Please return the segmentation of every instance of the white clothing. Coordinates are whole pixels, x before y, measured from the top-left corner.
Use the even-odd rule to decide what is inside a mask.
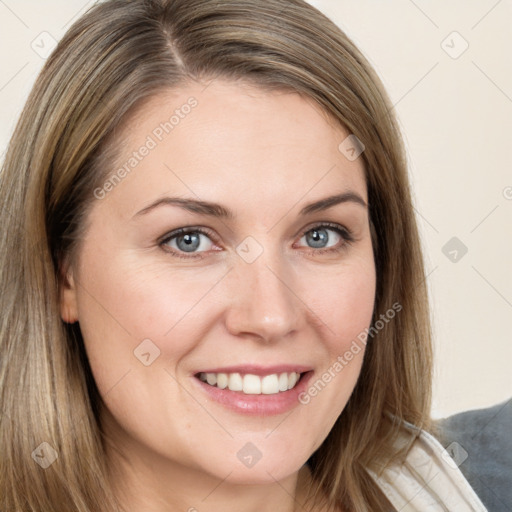
[[[487,510],[461,472],[456,462],[444,448],[437,439],[427,432],[422,430],[410,450],[404,463],[387,468],[379,478],[372,470],[367,470],[396,509],[400,512],[487,512]],[[405,427],[413,432],[419,430],[412,425],[405,422]]]

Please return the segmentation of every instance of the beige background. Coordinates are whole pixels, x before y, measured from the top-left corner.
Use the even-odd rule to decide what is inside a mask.
[[[512,129],[512,31],[512,2],[505,0],[473,1],[413,0],[310,0],[341,26],[362,50],[380,74],[395,106],[406,142],[420,228],[424,244],[436,345],[436,366],[433,416],[439,417],[467,409],[489,406],[512,397],[512,338],[510,332],[512,313]],[[12,129],[53,38],[58,40],[72,21],[94,3],[80,0],[0,0],[0,155],[2,159]],[[454,246],[444,246],[455,236]],[[467,253],[462,256],[461,244],[467,247]]]

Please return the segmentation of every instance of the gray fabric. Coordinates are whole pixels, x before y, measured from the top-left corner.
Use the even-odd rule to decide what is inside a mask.
[[[506,401],[489,408],[463,412],[437,421],[440,431],[438,439],[448,452],[456,461],[459,468],[490,512],[503,512],[512,511],[512,399]]]

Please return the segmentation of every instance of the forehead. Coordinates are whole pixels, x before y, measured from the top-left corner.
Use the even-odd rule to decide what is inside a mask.
[[[357,192],[366,200],[363,159],[349,160],[339,148],[350,133],[336,123],[311,99],[299,94],[286,91],[269,91],[244,83],[215,80],[207,84],[192,83],[180,88],[161,92],[150,99],[127,120],[118,132],[119,158],[112,165],[111,174],[124,167],[125,177],[112,193],[112,197],[138,208],[142,199],[150,199],[157,194],[176,193],[208,200],[224,201],[237,210],[248,206],[248,200],[267,206],[291,205],[307,195],[309,199],[349,189]]]

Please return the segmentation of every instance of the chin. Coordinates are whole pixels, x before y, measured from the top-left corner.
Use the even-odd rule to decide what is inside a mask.
[[[271,484],[284,479],[298,472],[305,464],[310,454],[306,454],[296,453],[292,454],[279,451],[270,448],[259,451],[254,445],[247,444],[237,452],[235,458],[229,457],[229,460],[224,456],[215,467],[211,467],[211,460],[206,471],[216,478],[222,479],[226,479],[231,483],[241,485],[258,485]]]

